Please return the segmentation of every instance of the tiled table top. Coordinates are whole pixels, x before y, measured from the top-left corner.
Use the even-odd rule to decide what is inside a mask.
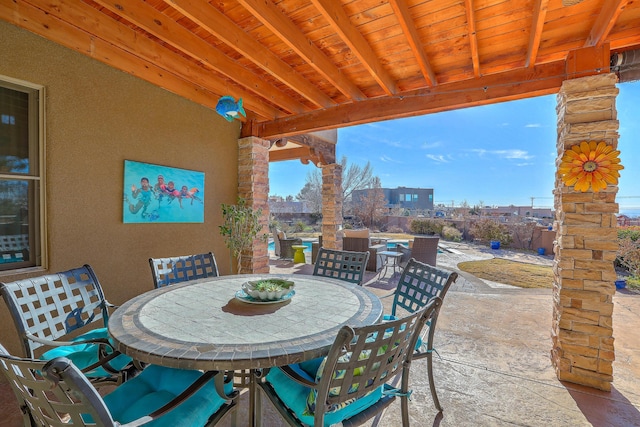
[[[118,350],[140,361],[171,367],[208,370],[233,370],[279,366],[326,355],[338,331],[343,325],[360,326],[374,323],[382,317],[382,306],[379,298],[365,288],[334,279],[297,275],[236,275],[207,279],[155,289],[128,301],[115,311],[109,320],[109,331],[116,343]],[[280,277],[295,281],[295,294],[289,301],[273,304],[249,304],[234,297],[244,282],[266,277]]]

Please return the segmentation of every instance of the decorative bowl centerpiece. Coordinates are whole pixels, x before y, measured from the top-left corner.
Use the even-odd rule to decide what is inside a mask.
[[[256,300],[265,301],[273,301],[282,299],[286,295],[294,289],[294,282],[288,280],[276,278],[269,278],[267,279],[260,279],[246,282],[242,286],[242,290],[248,295]]]

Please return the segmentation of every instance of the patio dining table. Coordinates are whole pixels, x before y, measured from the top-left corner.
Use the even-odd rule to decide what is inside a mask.
[[[377,296],[365,288],[335,279],[302,275],[231,275],[192,281],[152,290],[133,298],[120,306],[109,319],[109,331],[119,351],[142,362],[183,369],[234,371],[269,368],[308,360],[326,355],[339,329],[344,325],[356,327],[372,324],[380,320],[383,312],[381,301]],[[251,302],[241,291],[242,284],[250,280],[275,277],[295,281],[294,294],[283,301],[272,303]],[[249,425],[260,425],[260,407],[253,375],[250,375],[249,388],[250,396]]]

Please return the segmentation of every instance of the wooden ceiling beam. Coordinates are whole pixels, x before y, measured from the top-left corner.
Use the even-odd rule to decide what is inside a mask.
[[[614,26],[623,10],[630,0],[606,0],[600,13],[593,26],[589,36],[586,41],[584,47],[590,47],[602,45],[606,40],[611,30]]]
[[[472,60],[474,75],[476,78],[480,77],[480,69],[479,60],[478,45],[476,31],[476,25],[475,14],[473,4],[473,0],[465,0],[465,6],[466,16],[468,28],[468,34]]]
[[[347,78],[329,58],[295,26],[293,22],[280,11],[274,3],[257,0],[237,0],[240,4],[248,10],[285,43],[289,46],[312,67],[348,98],[354,100],[362,100],[367,98],[365,94],[351,81]]]
[[[94,0],[96,3],[163,41],[173,47],[234,81],[241,86],[245,86],[254,93],[286,109],[292,113],[298,113],[310,110],[272,86],[267,84],[258,76],[242,67],[230,58],[188,30],[154,8],[143,2],[132,2],[124,3],[120,1],[102,0]],[[133,43],[136,43],[143,38],[138,34]],[[246,86],[247,81],[255,82],[254,86]],[[130,48],[124,41],[120,43]],[[140,54],[144,55],[146,51],[142,50]],[[230,93],[223,93],[220,95],[227,95]],[[249,103],[246,108],[250,108]]]
[[[88,10],[74,8],[87,5],[74,2],[68,5],[59,2],[55,5],[38,3],[37,7],[25,1],[18,2],[0,2],[0,18],[17,26],[32,32],[54,42],[160,87],[199,104],[214,109],[219,93],[233,93],[237,96],[244,96],[253,111],[263,117],[277,117],[279,110],[269,107],[250,93],[209,76],[208,85],[194,84],[189,78],[205,70],[198,70],[195,65],[171,52],[161,52],[161,60],[151,61],[122,49],[108,41],[99,38],[88,31],[68,22],[83,23],[90,28],[99,25],[111,33],[126,37],[128,32],[134,32],[130,28],[118,25],[114,26],[114,21],[95,14]],[[176,73],[172,67],[167,64],[180,68],[181,73]],[[150,53],[155,52],[156,48],[150,48]],[[83,18],[71,20],[74,16]]]
[[[433,86],[437,84],[436,77],[427,57],[423,46],[405,0],[389,0],[390,3],[399,22],[403,32],[416,59],[423,75],[429,86]]]
[[[239,52],[251,61],[317,106],[325,108],[336,105],[336,102],[310,82],[303,77],[296,71],[239,27],[230,19],[211,5],[205,0],[165,0],[169,5],[235,50]],[[248,84],[253,82],[244,82]]]
[[[525,67],[530,68],[535,65],[537,56],[539,49],[548,6],[548,0],[534,0],[534,7],[532,19],[532,23],[527,52]]]
[[[399,118],[415,116],[530,97],[556,93],[566,79],[565,60],[538,65],[532,68],[524,68],[512,71],[483,76],[477,79],[439,85],[431,89],[408,93],[387,98],[376,98],[323,110],[306,113],[295,117],[278,119],[273,121],[254,124],[253,128],[243,127],[243,137],[246,131],[252,130],[260,137],[268,139],[277,137]]]
[[[398,91],[396,82],[383,66],[364,37],[352,23],[342,7],[342,3],[330,0],[311,0],[314,6],[318,9],[341,39],[347,44],[353,53],[367,69],[387,95],[393,95]]]

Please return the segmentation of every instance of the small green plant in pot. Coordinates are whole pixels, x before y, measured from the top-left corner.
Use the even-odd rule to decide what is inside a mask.
[[[260,221],[262,213],[262,209],[255,209],[247,205],[243,198],[239,198],[236,205],[221,204],[224,221],[223,225],[219,226],[220,232],[225,241],[225,244],[230,251],[233,257],[237,258],[237,272],[241,275],[242,265],[242,252],[250,249],[256,239],[266,241],[269,236],[265,233],[260,233],[263,227]]]

